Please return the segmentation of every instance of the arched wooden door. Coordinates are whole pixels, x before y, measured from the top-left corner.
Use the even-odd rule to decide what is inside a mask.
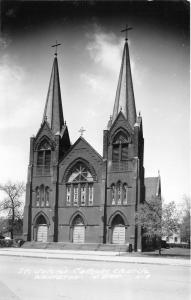
[[[48,226],[46,220],[43,215],[40,215],[37,220],[36,222],[37,226],[36,240],[39,242],[47,242],[48,238]]]
[[[125,244],[125,226],[123,218],[119,215],[118,215],[116,216],[115,216],[112,222],[112,243],[115,244]]]
[[[85,229],[84,222],[81,216],[76,216],[73,222],[73,243],[84,243],[85,241]]]

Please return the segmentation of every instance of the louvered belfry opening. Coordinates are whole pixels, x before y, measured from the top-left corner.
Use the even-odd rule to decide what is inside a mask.
[[[35,174],[39,176],[46,175],[50,175],[51,157],[51,148],[48,142],[47,141],[43,141],[38,148],[37,157],[37,174]]]
[[[121,161],[128,160],[128,139],[123,132],[119,132],[115,137],[113,141],[112,147],[112,160],[115,161]]]

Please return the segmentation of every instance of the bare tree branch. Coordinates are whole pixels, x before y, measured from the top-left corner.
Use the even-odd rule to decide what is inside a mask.
[[[0,184],[0,190],[4,192],[6,196],[0,203],[0,210],[2,211],[6,211],[9,218],[9,226],[11,234],[11,238],[13,238],[13,232],[14,226],[16,219],[20,217],[21,216],[21,212],[20,209],[22,206],[22,202],[21,198],[23,194],[25,191],[25,186],[23,182],[14,183],[10,182],[5,183],[7,184]]]

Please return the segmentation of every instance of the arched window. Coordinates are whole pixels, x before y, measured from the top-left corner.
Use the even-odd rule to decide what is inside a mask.
[[[46,187],[45,190],[45,205],[48,207],[50,205],[49,200],[49,187]]]
[[[73,203],[74,205],[78,205],[78,185],[76,184],[74,185],[73,186]],[[72,189],[72,186],[71,187]]]
[[[45,140],[39,145],[38,149],[37,158],[37,175],[49,175],[50,173],[51,155],[51,148],[49,143]]]
[[[115,137],[113,141],[112,148],[112,160],[115,161],[127,160],[128,158],[128,139],[123,132],[119,132]]]
[[[114,205],[115,205],[115,186],[113,183],[111,186],[111,204]]]
[[[44,206],[48,207],[50,204],[50,188],[48,187],[45,188],[44,185],[41,185],[40,188],[38,186],[35,191],[36,193],[36,206],[39,207],[44,207]]]
[[[40,190],[38,186],[36,189],[36,206],[39,207],[40,205]]]
[[[44,189],[44,185],[41,185],[40,188],[40,206],[43,207],[44,207],[45,203],[45,199],[44,195],[45,193]]]
[[[83,184],[81,186],[81,205],[84,206],[86,202],[86,186],[87,185]]]
[[[123,203],[124,205],[127,204],[128,198],[128,187],[126,183],[124,184],[123,185]]]
[[[92,175],[90,171],[86,166],[84,163],[80,162],[74,166],[69,174],[69,176],[66,184],[67,188],[67,203],[69,206],[69,203],[74,205],[76,206],[80,205],[81,206],[89,205],[93,205],[93,184],[94,180]]]
[[[93,205],[93,184],[89,184],[89,205]]]
[[[71,185],[67,185],[67,205],[70,205],[71,203]]]
[[[117,184],[117,205],[121,205],[121,183],[120,180]]]

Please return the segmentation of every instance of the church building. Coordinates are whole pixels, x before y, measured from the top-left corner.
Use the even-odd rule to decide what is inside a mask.
[[[23,233],[26,241],[76,243],[98,243],[131,245],[134,250],[141,250],[141,230],[135,223],[135,214],[139,207],[145,200],[146,191],[145,182],[148,182],[150,195],[159,197],[160,183],[160,177],[150,178],[154,183],[151,189],[150,180],[144,181],[144,143],[142,121],[141,114],[137,115],[132,80],[128,42],[126,38],[124,46],[120,71],[112,115],[107,125],[107,129],[103,131],[103,152],[101,156],[81,135],[73,145],[70,140],[69,130],[64,119],[60,87],[57,54],[55,54],[42,123],[36,136],[30,138],[30,154],[26,192],[26,199],[24,213],[24,224]]]

